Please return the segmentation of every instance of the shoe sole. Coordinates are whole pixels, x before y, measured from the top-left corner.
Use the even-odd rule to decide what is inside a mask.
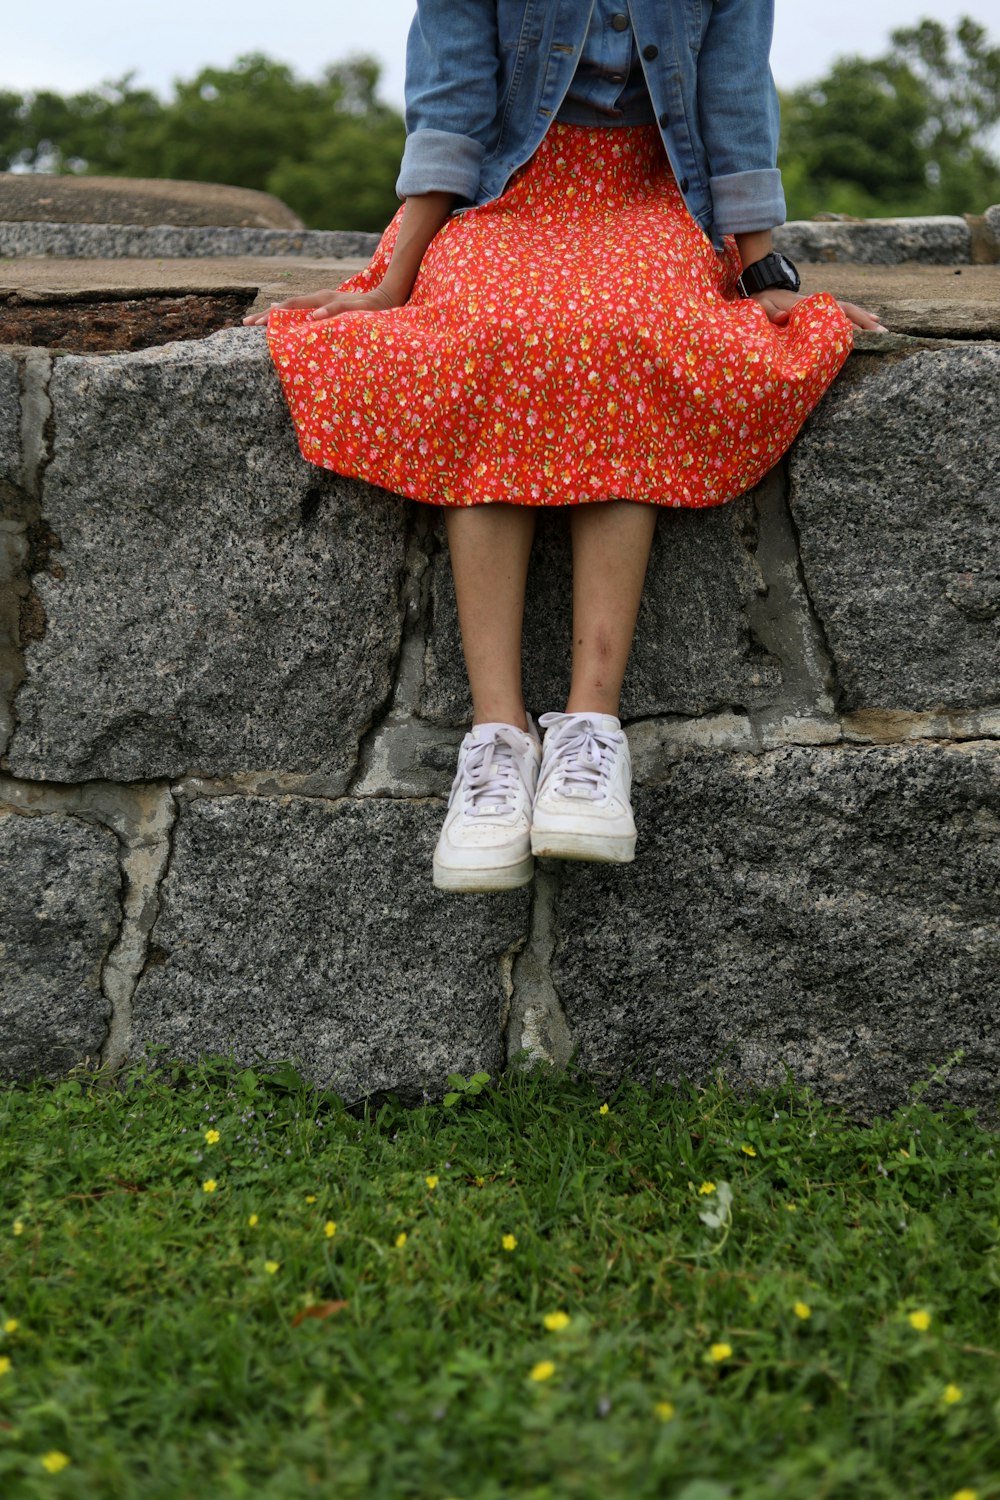
[[[633,862],[635,855],[636,835],[606,836],[592,836],[555,831],[539,833],[537,837],[533,831],[531,841],[532,853],[537,857],[550,857],[593,862],[624,863]]]
[[[529,855],[515,865],[478,869],[446,867],[435,858],[433,862],[433,886],[439,890],[455,893],[478,893],[515,889],[530,883],[534,873],[534,859]]]

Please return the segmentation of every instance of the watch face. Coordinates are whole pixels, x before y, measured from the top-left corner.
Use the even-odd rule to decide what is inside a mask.
[[[801,283],[800,278],[796,269],[792,263],[780,253],[776,252],[775,257],[784,275],[788,277],[792,290],[798,290]]]

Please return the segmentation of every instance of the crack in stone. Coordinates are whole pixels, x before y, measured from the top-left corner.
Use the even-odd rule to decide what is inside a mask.
[[[881,709],[857,710],[847,714],[830,717],[791,713],[765,726],[747,716],[721,714],[711,717],[671,718],[634,721],[627,726],[633,760],[633,780],[636,785],[652,785],[663,779],[686,753],[718,753],[764,755],[783,748],[843,749],[899,745],[962,745],[1000,740],[1000,706],[963,712],[941,711],[934,713]]]
[[[821,621],[810,596],[802,562],[799,537],[790,506],[791,477],[787,458],[754,496],[759,529],[755,558],[766,589],[750,606],[751,634],[761,647],[781,662],[783,688],[776,703],[753,711],[754,724],[764,730],[774,719],[804,713],[827,718],[834,713],[839,694],[835,661]]]
[[[429,630],[429,614],[433,521],[426,513],[426,507],[418,506],[407,541],[406,566],[403,589],[404,616],[403,629],[391,701],[390,712],[417,713],[424,674],[424,660]]]
[[[102,1071],[114,1075],[128,1058],[132,1035],[132,1005],[136,988],[148,962],[150,934],[159,912],[161,886],[169,868],[178,813],[175,799],[166,790],[149,817],[146,832],[139,841],[127,843],[123,840],[120,864],[124,887],[121,924],[118,937],[106,956],[101,975],[102,990],[111,1007],[109,1026],[100,1057]]]
[[[503,999],[500,1007],[499,1024],[501,1033],[506,1034],[510,1022],[512,1003],[514,996],[514,965],[528,942],[528,932],[519,937],[505,950],[499,955],[498,964],[503,992]]]
[[[795,520],[791,500],[791,475],[786,463],[787,480],[784,493],[784,512],[795,550],[797,574],[807,612],[807,617],[819,655],[825,661],[828,674],[830,709],[839,714],[844,694],[838,678],[835,655],[829,641],[823,620],[812,598],[802,561],[799,529]]]
[[[556,943],[555,908],[561,885],[560,861],[538,860],[536,866],[529,936],[511,965],[506,1016],[507,1066],[530,1067],[542,1063],[565,1069],[572,1055],[573,1042],[565,1012],[551,975],[551,962]]]
[[[6,656],[8,664],[0,680],[0,759],[8,753],[17,728],[16,700],[27,676],[25,643],[43,637],[46,627],[45,611],[33,584],[33,575],[49,566],[50,553],[60,547],[60,539],[47,524],[42,513],[42,479],[53,454],[55,437],[52,406],[49,390],[54,361],[49,354],[30,349],[20,364],[20,436],[19,511],[14,534],[6,546],[6,560],[0,555],[0,585],[10,589],[0,606],[8,624],[0,633],[0,655]]]
[[[8,812],[25,817],[65,816],[106,829],[114,835],[119,846],[120,916],[116,935],[108,945],[101,964],[99,988],[109,1008],[107,1031],[96,1061],[101,1071],[113,1071],[120,1065],[130,1030],[132,994],[145,961],[147,938],[156,916],[158,887],[165,870],[171,831],[176,820],[176,804],[164,784],[118,784],[106,781],[79,783],[32,782],[0,774],[0,802]]]
[[[30,587],[28,572],[29,548],[26,525],[22,520],[0,520],[0,758],[6,755],[15,730],[14,701],[25,676],[23,645],[20,635],[21,607]]]
[[[44,612],[32,585],[32,575],[47,564],[49,552],[58,545],[58,538],[45,526],[40,507],[42,474],[51,457],[54,438],[51,403],[48,391],[53,362],[49,355],[37,349],[18,359],[19,397],[18,427],[20,457],[17,484],[3,484],[4,519],[0,521],[0,757],[6,755],[16,730],[15,700],[26,676],[24,643],[45,633]]]
[[[26,493],[37,503],[41,502],[43,474],[52,458],[54,449],[54,424],[50,385],[54,364],[53,357],[40,350],[29,350],[25,357],[21,369],[21,484]]]
[[[427,647],[431,628],[431,600],[432,564],[435,548],[435,518],[425,514],[427,507],[417,507],[408,538],[403,592],[404,612],[403,629],[393,682],[387,703],[361,740],[355,771],[347,786],[347,795],[357,797],[376,796],[406,799],[410,797],[445,796],[452,780],[457,747],[464,731],[429,723],[420,717],[419,704],[425,676]]]
[[[256,773],[241,773],[235,776],[214,778],[195,775],[178,777],[170,783],[171,795],[188,803],[203,798],[239,798],[269,800],[301,799],[331,804],[352,803],[362,796],[366,799],[419,804],[441,801],[436,794],[408,795],[400,793],[358,794],[338,789],[327,789],[317,788],[315,776],[311,773],[286,773],[260,772]]]

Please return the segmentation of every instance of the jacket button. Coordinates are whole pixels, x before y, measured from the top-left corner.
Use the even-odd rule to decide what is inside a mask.
[[[680,181],[679,186],[682,193],[686,193],[689,188],[689,180],[687,177],[683,177]]]
[[[643,50],[642,55],[645,60],[653,61],[658,55],[658,48],[654,45],[648,45]]]
[[[630,22],[628,15],[620,13],[616,13],[611,18],[610,24],[613,29],[618,32],[622,32],[629,28]]]
[[[662,112],[658,118],[658,123],[660,127],[665,128],[669,125],[669,114],[666,112]]]

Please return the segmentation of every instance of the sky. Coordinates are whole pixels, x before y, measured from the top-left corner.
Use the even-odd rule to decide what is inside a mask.
[[[182,0],[155,6],[135,0],[47,0],[44,5],[6,3],[0,45],[0,87],[22,92],[43,87],[67,94],[134,71],[137,83],[166,96],[175,78],[189,78],[204,65],[230,66],[240,54],[257,51],[289,64],[303,77],[317,77],[327,64],[361,52],[376,56],[383,64],[381,95],[390,103],[402,104],[405,37],[415,0],[241,0],[237,6]],[[776,0],[776,26],[772,65],[779,87],[789,88],[822,75],[836,56],[852,52],[874,57],[884,49],[890,30],[927,16],[949,25],[966,13],[986,27],[994,42],[1000,42],[1000,0],[968,0],[959,4],[931,0]]]

